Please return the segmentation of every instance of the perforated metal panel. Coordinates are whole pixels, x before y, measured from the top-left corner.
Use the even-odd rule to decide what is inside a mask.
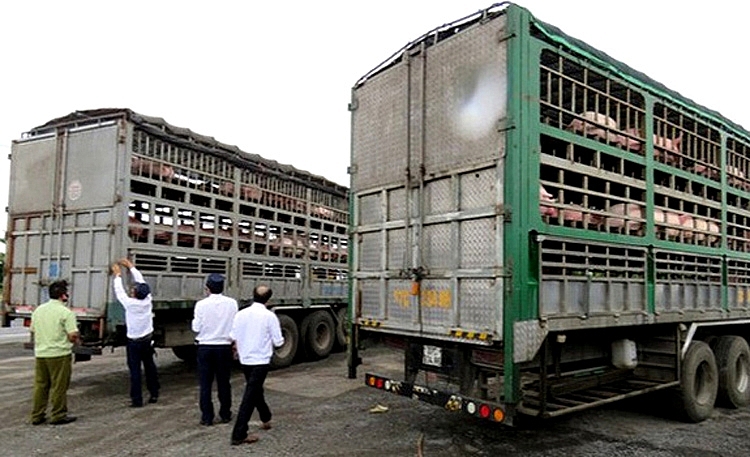
[[[406,248],[405,229],[396,229],[387,231],[388,240],[387,251],[387,270],[400,270],[408,268],[408,259],[405,257],[406,253]]]
[[[381,320],[384,318],[385,308],[380,291],[380,280],[359,280],[358,285],[358,289],[360,300],[359,317],[366,319],[377,319]]]
[[[402,63],[386,72],[378,75],[356,92],[356,108],[353,112],[353,129],[352,133],[353,149],[352,165],[357,172],[353,174],[352,185],[354,190],[363,190],[403,180],[407,157],[407,130],[408,108],[407,91],[408,83],[406,67]]]
[[[366,225],[381,221],[382,218],[381,193],[366,195],[360,198],[358,207],[359,209],[359,224]]]
[[[455,265],[456,247],[452,237],[452,228],[451,224],[444,223],[442,224],[430,225],[424,228],[423,236],[424,238],[423,242],[424,252],[423,258],[424,262],[431,269],[439,269],[437,270],[449,269]]]
[[[459,238],[461,255],[460,262],[460,268],[490,268],[496,266],[496,261],[497,255],[496,248],[496,244],[495,220],[491,218],[485,218],[476,220],[464,221],[460,224],[460,236]]]
[[[382,251],[382,235],[381,231],[376,233],[368,233],[362,235],[360,243],[360,253],[359,257],[360,265],[360,269],[364,271],[377,271],[381,269],[383,252]]]
[[[502,175],[498,175],[496,168],[489,168],[471,173],[461,174],[461,181],[460,208],[466,210],[484,207],[496,203],[498,187],[502,187]]]
[[[427,84],[425,94],[425,128],[428,133],[425,137],[425,162],[427,174],[462,164],[478,163],[486,159],[499,156],[503,147],[498,130],[499,122],[506,116],[506,59],[507,47],[501,40],[505,32],[505,18],[501,17],[481,26],[469,29],[427,50]]]
[[[493,278],[486,279],[464,279],[460,281],[458,298],[460,299],[460,318],[459,327],[471,329],[479,331],[492,332],[497,327],[499,318],[501,314],[501,309],[497,306],[488,306],[489,303],[500,303],[499,299],[502,295],[502,289],[498,288],[500,282]]]

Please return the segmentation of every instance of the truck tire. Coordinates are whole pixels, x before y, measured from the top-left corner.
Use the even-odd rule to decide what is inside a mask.
[[[347,338],[349,329],[348,324],[347,308],[343,307],[338,310],[336,314],[337,318],[336,327],[336,345],[340,348],[346,348],[347,344]]]
[[[185,345],[181,346],[176,346],[172,347],[172,351],[176,357],[185,362],[191,365],[197,364],[197,347],[194,345]]]
[[[335,333],[335,325],[332,317],[330,313],[326,311],[315,311],[304,318],[301,324],[304,346],[306,355],[309,360],[315,360],[327,357],[331,351],[336,338]]]
[[[690,422],[700,422],[711,416],[718,391],[718,371],[715,356],[708,344],[701,341],[694,341],[690,345],[682,363],[680,378],[679,400],[684,419]]]
[[[289,316],[281,314],[276,316],[278,317],[284,342],[282,346],[274,349],[274,353],[270,364],[272,368],[282,368],[291,365],[297,352],[299,341],[299,333],[296,322]]]
[[[738,336],[721,336],[716,343],[714,351],[717,363],[719,383],[717,401],[721,405],[733,408],[739,408],[750,404],[750,349],[745,339]]]

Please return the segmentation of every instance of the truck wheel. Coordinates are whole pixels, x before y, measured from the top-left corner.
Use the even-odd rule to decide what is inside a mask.
[[[180,346],[176,346],[172,347],[172,351],[176,357],[185,362],[191,365],[197,364],[197,347],[194,345],[184,345]]]
[[[347,308],[343,307],[338,310],[336,314],[337,315],[336,332],[336,343],[339,348],[346,348],[347,344],[347,338],[349,329],[348,324]]]
[[[270,364],[272,368],[281,368],[290,366],[296,354],[299,342],[299,332],[296,323],[290,316],[283,315],[277,315],[278,317],[284,342],[282,346],[274,349],[274,353]]]
[[[710,417],[714,407],[718,389],[718,371],[716,361],[713,353],[708,345],[701,341],[693,341],[690,346],[682,363],[680,378],[680,405],[685,419],[691,422],[700,422]]]
[[[750,349],[745,339],[738,336],[721,336],[716,343],[714,350],[718,369],[719,386],[717,400],[720,404],[733,408],[739,408],[750,404]]]
[[[326,311],[315,311],[304,318],[301,325],[305,351],[308,358],[312,360],[324,358],[328,356],[332,350],[335,339],[335,326],[331,314]]]

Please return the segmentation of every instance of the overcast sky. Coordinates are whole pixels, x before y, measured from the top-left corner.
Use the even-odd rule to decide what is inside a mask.
[[[10,144],[27,130],[76,110],[116,107],[163,118],[168,122],[276,161],[280,161],[348,186],[350,89],[356,80],[411,40],[436,27],[490,6],[491,0],[267,1],[62,1],[9,0],[0,3],[0,57],[0,210],[7,206]],[[701,104],[715,110],[743,126],[750,127],[745,54],[748,6],[737,0],[691,1],[526,0],[517,2],[541,20],[553,24]],[[7,213],[0,212],[0,235],[5,233]]]

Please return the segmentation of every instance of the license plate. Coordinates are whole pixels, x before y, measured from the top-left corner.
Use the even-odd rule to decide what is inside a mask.
[[[442,348],[438,347],[426,345],[423,348],[423,359],[422,361],[424,365],[427,365],[439,367],[442,365]]]

